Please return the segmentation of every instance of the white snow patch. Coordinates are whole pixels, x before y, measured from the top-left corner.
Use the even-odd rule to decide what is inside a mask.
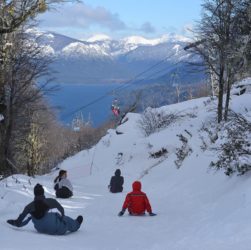
[[[75,218],[81,213],[84,217],[84,223],[78,232],[64,236],[50,236],[37,233],[30,222],[25,228],[13,228],[4,221],[8,219],[17,217],[27,203],[33,199],[33,187],[38,182],[44,185],[46,192],[45,196],[55,198],[53,187],[53,180],[59,171],[54,169],[51,173],[33,178],[22,175],[16,175],[0,181],[0,211],[2,220],[0,224],[1,236],[1,249],[7,250],[16,249],[33,250],[35,245],[37,250],[44,249],[52,250],[57,249],[63,250],[70,248],[80,250],[84,249],[97,250],[143,250],[217,250],[248,250],[251,243],[251,229],[249,224],[251,205],[251,195],[250,174],[228,178],[221,172],[209,171],[208,164],[217,157],[216,152],[208,150],[202,151],[201,146],[200,129],[202,124],[215,119],[216,100],[208,98],[201,98],[159,108],[157,111],[166,113],[173,112],[181,114],[182,118],[164,129],[145,137],[137,124],[141,114],[127,114],[128,121],[116,129],[124,134],[117,135],[115,130],[110,129],[104,137],[91,149],[82,151],[62,162],[58,167],[68,170],[68,177],[74,186],[74,196],[70,199],[57,199],[65,208],[66,214]],[[157,216],[132,217],[126,214],[122,217],[117,216],[122,206],[126,193],[130,191],[132,182],[141,179],[143,190],[147,194],[153,209]],[[246,117],[251,117],[251,93],[246,93],[240,96],[232,96],[230,106],[236,112],[241,112]],[[124,189],[123,193],[113,194],[109,193],[107,187],[116,168],[120,168],[125,179]],[[176,150],[182,146],[177,134],[183,134],[187,139],[192,152],[182,163],[178,170],[173,162],[177,159]],[[154,159],[149,154],[160,150],[163,146],[168,152],[166,157]]]
[[[124,42],[126,43],[124,44],[128,44],[143,45],[156,45],[160,43],[160,39],[156,38],[157,39],[147,39],[143,37],[139,36],[129,36],[131,37],[127,37],[121,40]]]
[[[108,56],[106,52],[98,45],[94,44],[87,44],[89,45],[79,42],[73,42],[75,43],[70,43],[70,44],[63,48],[62,52],[66,54],[67,55],[82,55],[86,54],[91,55],[93,56],[98,55]]]
[[[54,55],[55,53],[54,49],[49,45],[44,46],[42,47],[43,51],[44,54],[50,56]]]
[[[127,37],[121,40],[123,41],[127,44],[146,45],[153,45],[151,46],[157,45],[162,43],[171,42],[178,42],[176,41],[185,42],[191,42],[191,39],[185,37],[180,35],[170,34],[166,34],[158,38],[148,39],[144,37],[140,36],[133,36]]]
[[[111,37],[107,36],[109,35],[101,34],[97,34],[91,37],[86,40],[85,39],[81,39],[81,40],[89,42],[93,42],[102,41],[111,40]]]

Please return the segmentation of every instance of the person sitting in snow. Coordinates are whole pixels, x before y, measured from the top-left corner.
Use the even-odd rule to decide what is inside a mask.
[[[37,232],[53,235],[62,235],[68,232],[73,232],[77,231],[80,227],[83,220],[83,218],[80,214],[75,220],[65,215],[64,209],[56,199],[50,198],[45,198],[43,186],[37,183],[34,189],[34,200],[25,207],[23,211],[16,220],[11,219],[6,222],[17,227],[22,227],[28,224],[31,219]],[[55,208],[61,213],[53,212],[49,212],[49,210]],[[25,217],[29,214],[32,215],[27,218]]]
[[[73,188],[71,183],[67,178],[67,171],[63,170],[60,170],[59,173],[59,175],[55,178],[54,183],[55,183],[54,188],[56,192],[56,197],[59,198],[71,198],[69,197],[73,196]]]
[[[110,184],[108,187],[110,191],[110,192],[115,193],[122,192],[123,190],[124,179],[122,175],[121,177],[121,171],[122,170],[118,169],[115,171],[115,175],[111,177]]]
[[[118,216],[122,216],[125,212],[127,208],[129,213],[129,214],[138,216],[141,215],[145,215],[145,211],[147,211],[148,212],[150,216],[155,216],[156,214],[152,212],[151,206],[146,194],[145,193],[141,191],[141,182],[137,181],[135,181],[132,185],[133,191],[127,194],[122,209],[119,213]]]

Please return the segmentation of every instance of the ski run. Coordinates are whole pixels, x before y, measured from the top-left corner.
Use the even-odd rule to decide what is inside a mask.
[[[127,113],[128,121],[117,128],[118,133],[112,129],[91,149],[80,152],[64,161],[48,174],[33,178],[22,175],[15,175],[2,180],[0,184],[0,206],[1,220],[0,224],[1,238],[1,250],[23,249],[28,250],[84,250],[234,250],[246,250],[251,249],[251,195],[250,174],[229,177],[225,175],[223,170],[216,171],[209,168],[210,162],[217,160],[218,152],[214,151],[202,126],[211,129],[215,125],[217,100],[207,97],[192,100],[159,108],[154,111],[167,114],[171,112],[176,114],[180,117],[166,127],[147,136],[143,134],[138,122],[142,114]],[[37,182],[44,186],[46,197],[55,198],[53,186],[53,180],[57,176],[59,169],[67,170],[69,179],[73,185],[74,195],[69,199],[56,199],[63,205],[66,215],[76,218],[79,214],[83,215],[84,221],[79,231],[62,236],[53,236],[38,233],[34,228],[32,222],[21,228],[15,228],[6,223],[6,219],[16,219],[26,205],[33,200],[33,188]],[[134,180],[140,180],[142,184],[142,191],[146,193],[150,201],[153,210],[158,216],[129,216],[127,212],[121,217],[117,217],[127,193],[131,191]],[[234,111],[243,115],[247,120],[251,121],[251,78],[239,83],[247,87],[244,94],[238,95],[239,88],[234,88],[232,92],[230,108]],[[125,180],[123,193],[112,194],[108,190],[109,181],[111,177],[119,167]],[[187,156],[183,159],[177,159],[177,149],[181,149],[183,144]],[[158,157],[150,157],[152,153],[161,151],[164,147],[166,152]],[[216,143],[218,146],[227,139],[221,133]],[[187,139],[185,145],[180,139],[180,134]],[[246,163],[251,163],[250,156]],[[203,148],[203,140],[207,147]]]

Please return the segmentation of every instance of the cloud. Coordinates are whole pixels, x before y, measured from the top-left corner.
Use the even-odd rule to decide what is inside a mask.
[[[112,13],[103,7],[92,7],[86,4],[82,3],[72,4],[65,5],[55,11],[51,11],[44,14],[40,16],[39,21],[41,21],[41,26],[52,28],[64,28],[68,27],[77,28],[89,28],[93,26],[97,25],[101,27],[112,31],[123,30],[127,28],[125,23],[119,18],[118,14]]]
[[[155,33],[156,31],[155,27],[149,22],[144,22],[146,23],[142,24],[139,30],[143,31],[145,33]]]

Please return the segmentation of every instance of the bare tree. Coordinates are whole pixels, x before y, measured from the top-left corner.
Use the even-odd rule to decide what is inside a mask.
[[[40,166],[44,159],[44,155],[42,153],[42,148],[46,142],[45,138],[42,137],[42,130],[41,132],[42,127],[38,125],[38,121],[37,120],[39,119],[37,115],[34,115],[33,120],[31,120],[29,132],[26,139],[24,144],[24,148],[23,152],[26,157],[25,156],[26,162],[26,167],[28,176],[34,176],[38,171],[38,167]]]
[[[44,73],[47,65],[38,63],[39,50],[31,50],[31,45],[25,37],[25,39],[19,37],[21,33],[20,30],[26,23],[35,18],[38,14],[46,11],[53,7],[56,4],[66,2],[77,2],[79,1],[51,0],[1,0],[0,3],[0,107],[1,117],[5,117],[0,124],[0,161],[1,171],[5,172],[8,171],[8,162],[11,162],[12,155],[11,144],[10,142],[13,135],[14,128],[17,124],[16,120],[20,121],[24,118],[19,116],[22,114],[26,114],[24,107],[29,107],[29,103],[31,103],[42,96],[42,87],[36,89],[35,85],[37,78]],[[18,51],[17,40],[18,42],[22,41],[21,51]],[[12,171],[15,164],[9,164]],[[32,51],[31,55],[27,51]],[[26,39],[26,44],[24,41]]]
[[[197,41],[189,45],[185,48],[190,50],[196,54],[200,55],[203,59],[204,65],[211,78],[213,88],[211,89],[216,90],[215,85],[217,85],[218,106],[217,110],[218,122],[221,122],[223,118],[227,120],[229,101],[231,87],[238,75],[236,72],[239,72],[245,69],[245,56],[248,52],[248,48],[251,40],[250,17],[250,1],[246,0],[205,0],[203,6],[203,14],[202,19],[196,29]],[[227,93],[226,101],[224,106],[223,99],[223,93]],[[223,105],[225,110],[224,114]]]
[[[11,39],[10,41],[8,35],[18,30],[21,26],[34,19],[37,15],[46,11],[53,7],[57,4],[67,2],[80,2],[77,0],[1,0],[0,3],[0,107],[1,113],[5,111],[6,107],[4,100],[5,92],[4,92],[6,65],[8,54],[9,48],[11,44]]]
[[[8,40],[8,35],[18,30],[21,26],[25,24],[32,19],[34,19],[37,15],[46,11],[53,7],[56,4],[67,2],[79,2],[76,0],[69,1],[65,0],[6,0],[1,0],[0,3],[0,60],[1,64],[0,69],[0,97],[4,95],[4,89],[3,89],[5,81],[4,78],[4,67],[6,54],[8,53],[8,45],[12,43]],[[0,99],[0,104],[4,101]]]
[[[192,100],[194,98],[193,93],[193,91],[191,87],[189,87],[188,90],[188,100]]]
[[[37,85],[37,79],[42,76],[45,77],[48,73],[48,67],[50,59],[44,57],[43,48],[39,47],[36,43],[31,43],[27,42],[27,35],[22,31],[9,34],[13,42],[10,50],[8,53],[8,60],[5,64],[5,75],[6,77],[4,90],[5,94],[5,100],[6,107],[4,123],[0,127],[0,135],[1,139],[0,146],[0,152],[1,166],[3,171],[9,171],[14,172],[12,168],[9,169],[6,160],[12,161],[14,157],[12,147],[13,141],[20,139],[20,135],[25,135],[27,130],[30,128],[30,121],[33,117],[35,112],[42,108],[38,105],[35,105],[38,101],[42,99],[44,92],[50,91],[51,89],[46,87],[48,82],[46,79],[44,84]]]
[[[180,85],[177,84],[175,87],[177,99],[177,103],[181,102],[180,101],[180,95],[181,89]]]
[[[0,34],[2,34],[11,33],[15,31],[25,23],[31,19],[33,19],[40,13],[46,12],[48,10],[56,4],[67,2],[80,2],[77,0],[23,0],[1,0],[0,5]]]

